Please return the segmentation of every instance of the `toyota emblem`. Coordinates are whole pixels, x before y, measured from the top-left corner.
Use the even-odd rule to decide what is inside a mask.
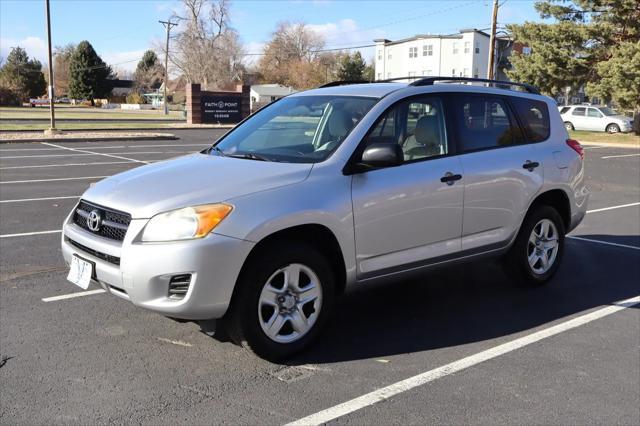
[[[102,218],[99,211],[97,210],[92,210],[87,217],[86,220],[87,227],[88,227],[90,231],[97,232],[99,231],[101,226]]]

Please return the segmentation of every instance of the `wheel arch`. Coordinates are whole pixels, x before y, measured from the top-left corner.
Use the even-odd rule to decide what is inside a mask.
[[[535,210],[536,207],[543,205],[547,205],[556,209],[562,218],[565,229],[569,229],[571,222],[571,210],[569,198],[565,191],[561,189],[551,189],[537,195],[530,205],[527,211],[527,215],[531,212]]]

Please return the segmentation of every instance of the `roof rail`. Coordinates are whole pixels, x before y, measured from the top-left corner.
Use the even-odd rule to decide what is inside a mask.
[[[539,90],[533,86],[525,83],[521,83],[497,80],[465,77],[425,77],[409,83],[410,86],[427,86],[432,85],[437,82],[469,82],[490,83],[498,87],[503,86],[513,86],[523,88],[527,92],[533,94],[540,94]]]
[[[358,84],[362,84],[371,83],[370,81],[362,80],[340,80],[336,81],[333,81],[317,87],[319,88],[323,88],[339,86],[344,85]]]

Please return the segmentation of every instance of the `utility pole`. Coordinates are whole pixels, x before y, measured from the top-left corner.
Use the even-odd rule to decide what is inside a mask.
[[[47,27],[48,47],[48,75],[49,77],[48,92],[50,107],[50,124],[49,133],[56,133],[55,122],[54,99],[54,87],[53,72],[52,49],[51,34],[50,15],[50,11],[49,0],[45,0],[46,16]]]
[[[164,115],[168,115],[167,91],[168,79],[168,66],[169,44],[170,34],[171,28],[178,25],[177,23],[173,23],[169,21],[159,21],[166,29],[166,40],[165,63],[164,89],[163,97],[164,111]]]
[[[490,39],[489,56],[487,76],[488,79],[494,79],[494,71],[495,53],[496,31],[497,22],[498,6],[498,0],[494,0],[493,4],[493,8],[491,30]]]

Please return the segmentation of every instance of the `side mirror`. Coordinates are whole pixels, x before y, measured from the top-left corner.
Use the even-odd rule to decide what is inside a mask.
[[[374,143],[366,148],[362,156],[361,165],[367,168],[377,168],[399,166],[404,160],[404,153],[399,145],[395,143]]]

